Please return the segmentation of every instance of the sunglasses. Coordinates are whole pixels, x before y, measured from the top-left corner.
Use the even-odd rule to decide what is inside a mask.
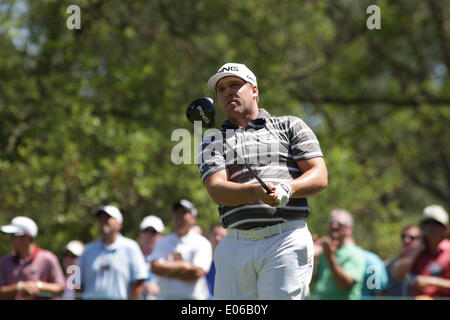
[[[421,238],[418,236],[412,236],[405,234],[404,234],[401,236],[402,240],[407,240],[411,241],[414,240]]]
[[[147,228],[141,231],[144,232],[154,234],[158,233],[157,232],[154,228],[148,227],[150,228]]]
[[[424,221],[421,223],[421,226],[433,225],[434,226],[444,226],[444,225],[437,221],[433,219],[429,219]]]
[[[332,225],[336,225],[334,224],[338,225],[339,229],[340,228],[344,226],[347,226],[347,224],[339,222],[340,221],[331,221],[333,220],[329,221],[329,225],[331,226]]]

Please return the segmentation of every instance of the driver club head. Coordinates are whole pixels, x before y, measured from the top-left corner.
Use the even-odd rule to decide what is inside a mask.
[[[213,99],[208,97],[202,97],[194,100],[189,104],[186,111],[186,115],[188,119],[192,124],[195,121],[201,121],[203,127],[209,128],[213,128],[215,124],[215,111]]]

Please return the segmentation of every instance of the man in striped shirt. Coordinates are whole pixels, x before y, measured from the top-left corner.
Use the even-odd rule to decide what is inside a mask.
[[[216,277],[214,296],[219,299],[304,299],[307,295],[313,267],[313,243],[305,221],[310,214],[306,197],[315,194],[327,186],[327,170],[317,138],[309,127],[300,119],[294,116],[273,117],[266,111],[258,107],[258,89],[255,75],[244,64],[226,63],[208,80],[208,87],[216,93],[218,102],[228,118],[222,125],[221,133],[205,134],[200,154],[199,169],[204,184],[211,198],[218,204],[221,222],[230,232],[220,243],[215,252]],[[273,192],[268,195],[243,165],[242,157],[246,159],[252,168],[257,173]],[[223,139],[228,143],[224,147]]]
[[[11,223],[0,228],[1,232],[9,235],[9,239],[14,249],[14,253],[5,255],[0,261],[0,299],[31,299],[59,294],[64,291],[65,281],[64,275],[57,257],[51,252],[47,250],[39,248],[34,241],[38,234],[38,228],[36,224],[32,219],[23,216],[19,216],[12,219]]]

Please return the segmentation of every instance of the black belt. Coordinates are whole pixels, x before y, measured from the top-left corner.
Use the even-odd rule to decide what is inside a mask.
[[[263,228],[269,226],[275,225],[286,221],[301,220],[306,220],[309,216],[311,212],[303,211],[302,212],[298,212],[288,217],[280,215],[280,219],[271,221],[264,222],[258,221],[253,222],[251,221],[238,225],[232,228],[244,230],[248,230],[258,228]],[[232,224],[236,224],[240,219],[235,218],[224,217],[226,218],[221,218],[221,222],[223,227],[228,228]]]

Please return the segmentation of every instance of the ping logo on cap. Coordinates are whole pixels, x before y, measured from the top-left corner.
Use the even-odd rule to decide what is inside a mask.
[[[217,73],[221,73],[227,71],[227,72],[232,71],[238,72],[239,70],[240,69],[236,66],[230,66],[228,67],[223,67],[220,69],[219,70]]]

